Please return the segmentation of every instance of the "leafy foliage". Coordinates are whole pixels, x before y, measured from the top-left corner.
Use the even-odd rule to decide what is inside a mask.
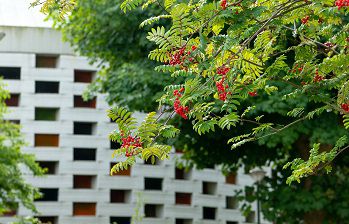
[[[36,210],[33,201],[40,196],[39,191],[24,180],[21,167],[25,167],[35,175],[42,175],[43,171],[37,164],[33,155],[25,154],[21,152],[21,148],[25,145],[24,139],[20,132],[20,126],[5,120],[4,119],[4,113],[6,113],[7,109],[5,101],[9,96],[9,92],[4,89],[4,85],[0,79],[0,155],[0,184],[1,188],[0,195],[0,215],[4,213],[18,208],[19,203],[23,205],[27,208],[35,212]]]
[[[329,223],[341,223],[346,221],[349,215],[347,206],[341,202],[348,200],[347,181],[347,168],[348,156],[340,152],[347,147],[336,148],[336,163],[327,163],[335,158],[328,153],[335,148],[336,140],[348,134],[343,125],[348,123],[346,112],[340,107],[349,101],[345,93],[348,67],[347,43],[348,31],[348,12],[346,8],[339,10],[334,6],[334,0],[294,1],[228,1],[225,10],[216,2],[192,1],[178,2],[173,0],[161,2],[143,1],[128,1],[128,5],[153,7],[160,9],[162,13],[153,13],[146,21],[155,21],[163,36],[151,39],[158,47],[154,49],[150,47],[149,58],[165,65],[156,66],[156,70],[172,74],[159,75],[147,74],[155,82],[164,77],[173,77],[172,81],[161,83],[168,86],[159,101],[166,109],[173,105],[175,98],[173,91],[186,87],[178,101],[190,108],[188,115],[190,122],[176,119],[170,121],[182,131],[173,141],[177,149],[184,149],[184,157],[201,168],[214,164],[222,164],[225,171],[232,171],[242,166],[248,170],[256,166],[272,165],[274,175],[262,183],[260,196],[264,216],[276,223],[296,223],[307,222],[308,215],[319,213]],[[222,77],[217,71],[223,67],[230,68],[223,83],[228,84],[226,100],[220,100],[216,84]],[[133,108],[136,104],[132,103],[133,94],[113,100],[124,103]],[[295,159],[301,162],[294,166],[294,170],[282,169],[286,163]],[[303,175],[305,181],[300,184],[286,183],[287,177],[296,179]],[[159,86],[149,86],[154,97],[160,90]],[[145,100],[136,106],[149,109],[149,101]],[[330,171],[328,164],[332,166],[332,175],[323,175],[321,168]],[[320,143],[320,150],[308,150],[309,146]],[[248,201],[256,200],[256,195],[242,197]],[[134,75],[130,73],[118,81],[127,80]],[[221,143],[229,141],[235,149],[230,151],[230,146]],[[115,89],[122,92],[126,89],[119,84]],[[86,49],[83,43],[74,43],[81,49]],[[311,16],[305,24],[301,20],[307,15]],[[157,19],[159,15],[166,16],[165,22]],[[197,131],[205,136],[191,131],[194,124]],[[313,170],[306,169],[297,171],[302,165]],[[232,128],[227,132],[227,119]],[[174,63],[175,56],[180,59],[179,63]],[[138,9],[133,9],[132,13],[139,13]],[[76,36],[86,38],[83,33]],[[167,25],[170,17],[172,25]],[[102,52],[95,48],[93,52]],[[110,77],[117,77],[115,73]],[[140,80],[148,84],[147,80]]]
[[[113,166],[111,170],[111,176],[114,172],[118,172],[131,166],[136,162],[136,158],[140,158],[147,161],[150,157],[152,163],[155,163],[155,157],[159,158],[163,160],[169,158],[169,152],[171,151],[172,147],[168,145],[164,145],[156,143],[156,139],[160,137],[167,138],[174,138],[178,133],[180,131],[171,125],[157,123],[156,113],[150,113],[138,127],[135,126],[136,120],[127,109],[121,107],[117,107],[108,111],[108,115],[118,126],[119,133],[116,129],[110,135],[110,140],[120,143],[121,147],[115,151],[114,156],[126,155],[126,160],[118,163]]]

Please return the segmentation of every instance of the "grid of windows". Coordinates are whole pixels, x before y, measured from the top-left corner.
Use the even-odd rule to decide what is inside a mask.
[[[151,219],[165,220],[171,220],[172,224],[191,224],[203,219],[218,220],[217,214],[227,209],[239,209],[236,199],[223,193],[217,194],[217,189],[223,189],[231,195],[234,190],[228,184],[236,184],[236,174],[228,175],[224,180],[224,176],[211,177],[210,182],[204,178],[216,171],[214,166],[208,166],[210,174],[202,174],[196,170],[176,168],[173,161],[160,161],[156,159],[153,165],[150,160],[137,162],[135,166],[110,174],[110,170],[116,162],[111,156],[112,151],[107,149],[120,149],[120,143],[108,141],[104,130],[116,128],[115,122],[105,121],[105,113],[100,112],[109,108],[102,108],[102,97],[97,97],[84,101],[80,91],[81,83],[92,83],[96,72],[86,64],[86,69],[82,68],[75,69],[67,55],[43,55],[37,54],[35,58],[35,68],[31,64],[27,67],[16,67],[6,66],[0,67],[0,76],[8,80],[20,80],[10,83],[17,83],[23,80],[32,81],[34,89],[17,90],[6,100],[6,104],[16,110],[31,110],[28,116],[21,118],[22,123],[33,140],[30,149],[34,146],[34,153],[38,153],[37,161],[39,165],[47,170],[47,179],[33,179],[33,183],[39,186],[42,197],[36,200],[41,210],[38,219],[45,223],[59,224],[64,223],[69,223],[68,218],[84,219],[99,220],[85,222],[105,224],[105,219],[110,223],[127,224],[131,222],[131,215],[124,211],[131,211],[139,199],[138,191],[145,193],[144,207],[140,209],[144,214],[145,223],[151,223]],[[216,197],[220,202],[221,207],[206,207],[200,204],[204,197]],[[165,210],[174,208],[181,209],[185,208],[186,216],[182,216],[181,212],[174,213],[169,219]],[[36,68],[40,74],[36,76],[28,72]],[[146,201],[154,198],[153,194],[162,194],[153,201]],[[19,211],[9,211],[7,215],[16,215]],[[17,116],[7,120],[19,121]],[[252,212],[247,221],[254,220]],[[181,150],[176,150],[177,155],[181,155]],[[231,222],[224,220],[227,224]]]

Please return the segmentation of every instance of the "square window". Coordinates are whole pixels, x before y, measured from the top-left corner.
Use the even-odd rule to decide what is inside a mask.
[[[0,67],[0,77],[3,77],[3,79],[16,80],[20,80],[21,76],[21,68],[19,67]]]
[[[95,73],[94,71],[77,70],[74,70],[74,82],[87,83],[91,83],[93,79],[93,77]]]
[[[51,175],[53,175],[57,173],[58,163],[58,161],[37,161],[37,162],[41,168],[43,168],[47,170],[46,174]]]
[[[96,124],[97,123],[87,122],[74,122],[74,135],[91,135],[95,134]]]
[[[131,191],[129,190],[110,190],[110,202],[113,203],[128,203],[130,200]]]
[[[203,207],[203,219],[214,220],[216,219],[216,208],[208,207]]]
[[[122,145],[117,142],[111,141],[110,142],[110,149],[115,150],[120,148],[121,146]]]
[[[91,189],[95,187],[95,184],[96,176],[88,175],[74,175],[73,178],[73,188],[76,189]]]
[[[128,167],[128,169],[119,170],[119,172],[114,172],[110,175],[113,176],[130,176],[131,174],[131,168],[133,167]],[[111,162],[110,167],[109,174],[110,172],[110,171],[112,168],[116,163],[112,163]]]
[[[83,161],[95,161],[96,159],[96,149],[94,148],[74,148],[74,152],[73,159],[76,161],[80,160]]]
[[[35,147],[58,147],[59,145],[59,135],[57,134],[35,134]]]
[[[238,199],[235,197],[227,196],[226,199],[226,208],[229,209],[238,209]]]
[[[20,94],[15,94],[11,93],[10,96],[10,98],[5,99],[5,104],[8,106],[15,107],[19,106]]]
[[[131,217],[110,217],[110,224],[131,224]]]
[[[203,182],[203,188],[202,190],[203,194],[213,195],[216,194],[217,188],[217,183],[213,182]]]
[[[58,217],[56,216],[41,216],[37,217],[34,217],[38,219],[39,219],[41,223],[46,224],[57,224],[58,222]]]
[[[146,190],[162,190],[162,185],[163,179],[161,178],[144,178],[145,187],[143,188]]]
[[[36,55],[36,68],[56,68],[57,66],[58,56],[54,55]]]
[[[43,202],[50,201],[58,201],[58,189],[56,188],[41,188],[39,189],[41,194],[42,194],[42,197],[37,199],[35,199],[35,201],[39,201]]]
[[[237,174],[235,173],[231,173],[226,176],[226,181],[224,181],[228,184],[236,184]]]
[[[78,202],[74,202],[73,205],[73,216],[95,216],[96,214],[96,203],[92,203]]]
[[[238,222],[236,221],[227,221],[226,224],[238,224]]]
[[[191,198],[192,194],[190,193],[180,193],[176,192],[175,195],[175,202],[176,204],[187,205],[191,205]]]
[[[191,171],[187,171],[183,168],[176,168],[175,171],[175,179],[188,180],[189,180],[191,175]]]
[[[192,224],[193,222],[193,220],[191,219],[176,219],[175,224]]]
[[[54,94],[59,93],[59,82],[45,81],[36,81],[35,84],[35,93],[45,93]]]
[[[256,218],[255,215],[255,213],[256,212],[252,211],[247,215],[246,220],[246,222],[249,223],[254,223]]]
[[[85,101],[83,100],[82,96],[74,96],[74,107],[77,108],[96,108],[96,97],[93,98],[93,99]]]
[[[162,217],[163,211],[163,205],[151,204],[145,204],[144,207],[144,211],[145,217],[153,218],[157,218]]]
[[[54,121],[58,120],[58,116],[59,108],[42,108],[36,107],[35,110],[35,120],[39,120]]]

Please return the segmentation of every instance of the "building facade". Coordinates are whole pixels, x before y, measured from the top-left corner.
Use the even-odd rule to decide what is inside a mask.
[[[246,218],[240,213],[235,195],[235,191],[252,182],[248,176],[242,173],[223,176],[218,168],[186,171],[176,168],[174,158],[153,165],[140,161],[129,170],[110,176],[109,169],[117,161],[111,157],[116,145],[108,140],[108,133],[117,127],[105,114],[108,107],[103,95],[98,95],[95,99],[85,102],[81,99],[83,91],[94,78],[97,68],[89,64],[85,58],[76,56],[68,45],[62,42],[60,33],[49,28],[2,26],[0,30],[7,35],[0,41],[0,73],[12,96],[7,102],[10,112],[5,118],[21,124],[28,146],[23,149],[24,152],[35,154],[40,165],[48,169],[47,177],[36,178],[27,173],[25,178],[42,192],[43,197],[35,202],[40,214],[35,215],[44,222],[55,224],[106,224],[113,223],[124,224],[129,223],[132,216],[144,218],[135,223],[154,224],[220,224],[254,223],[255,213]],[[26,209],[21,207],[16,211],[0,218],[0,223],[8,223],[13,221],[13,214],[21,216],[33,215]],[[142,121],[143,114],[136,114],[137,118]],[[179,153],[173,153],[173,157],[180,157]]]

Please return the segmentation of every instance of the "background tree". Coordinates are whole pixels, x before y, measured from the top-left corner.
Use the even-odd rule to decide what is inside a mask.
[[[0,215],[18,208],[19,204],[23,205],[34,212],[37,212],[33,202],[35,198],[40,196],[38,189],[33,187],[25,181],[22,175],[22,171],[24,167],[34,175],[42,175],[43,171],[35,161],[35,158],[31,155],[22,153],[21,149],[25,144],[24,139],[20,131],[20,126],[16,124],[4,120],[4,115],[7,110],[5,100],[10,97],[9,92],[4,89],[4,85],[0,79],[0,171]]]
[[[263,165],[273,165],[273,176],[264,180],[262,190],[263,212],[267,218],[278,223],[300,223],[302,219],[309,223],[331,222],[338,223],[344,222],[348,216],[348,206],[344,202],[348,197],[346,176],[348,171],[346,164],[348,159],[346,155],[340,155],[335,164],[332,176],[324,176],[322,171],[317,171],[317,176],[310,177],[301,184],[293,184],[289,186],[285,185],[286,178],[290,176],[290,171],[283,169],[285,162],[301,157],[305,160],[309,157],[308,147],[317,142],[323,143],[322,150],[326,150],[335,144],[335,140],[347,134],[338,115],[331,113],[323,113],[314,120],[304,119],[296,125],[284,129],[276,134],[249,143],[230,151],[230,147],[221,143],[227,141],[233,135],[238,135],[251,128],[258,126],[258,121],[253,118],[264,113],[263,119],[267,119],[275,123],[285,125],[293,121],[292,117],[286,115],[295,107],[304,109],[297,111],[313,111],[320,105],[310,95],[284,101],[279,100],[285,95],[297,89],[294,85],[300,85],[299,81],[287,83],[288,79],[283,82],[274,82],[268,83],[282,90],[270,96],[259,91],[257,97],[249,97],[242,101],[242,108],[247,108],[252,102],[255,109],[244,118],[239,120],[235,127],[227,131],[216,130],[203,136],[193,132],[191,124],[181,119],[174,120],[173,124],[181,129],[181,134],[175,139],[174,144],[185,151],[184,157],[201,167],[205,167],[214,164],[222,164],[226,170],[231,171],[243,165],[248,169],[252,167]],[[99,55],[99,48],[105,50],[103,45],[97,45],[117,37],[113,33],[115,28],[105,32],[105,36],[99,35],[98,30],[108,29],[104,22],[92,22],[88,29],[79,29],[90,15],[100,15],[109,22],[110,16],[124,16],[117,11],[113,15],[105,16],[104,12],[116,5],[115,9],[120,5],[118,1],[109,6],[104,2],[105,9],[100,8],[98,12],[94,11],[93,2],[89,1],[88,5],[79,4],[67,23],[63,23],[61,27],[67,38],[80,52],[89,52],[85,54]],[[127,83],[130,78],[135,87],[133,92],[125,92],[125,86],[112,82],[104,82],[108,87],[95,89],[105,91],[111,95],[118,92],[125,93],[121,101],[111,97],[110,103],[116,100],[118,105],[126,105],[132,109],[153,110],[148,101],[155,98],[147,98],[139,103],[134,103],[132,94],[139,96],[144,89],[138,86],[146,86],[162,78],[159,74],[149,73],[147,79],[132,79],[133,74],[121,76],[119,72],[112,75],[117,80],[116,76],[123,77],[121,83]],[[294,33],[290,30],[284,33],[284,37],[279,40],[278,45],[282,42],[290,46],[298,46],[303,40],[293,37]],[[148,88],[148,93],[154,95],[162,90],[162,84]],[[286,64],[293,64],[295,52],[291,50],[285,52],[288,59]],[[308,23],[312,26],[316,22],[304,16],[303,25]],[[117,51],[117,45],[109,45],[107,52],[112,53]],[[232,8],[240,13],[246,10],[245,18],[248,11],[245,7]],[[253,193],[243,198],[249,201],[256,199]],[[319,48],[327,53],[329,49],[319,44]],[[98,57],[104,61],[109,62],[109,56]],[[254,89],[250,88],[250,95],[255,96]],[[330,7],[328,13],[337,9]],[[332,21],[329,16],[325,15],[328,21]],[[142,55],[142,60],[146,60],[146,55]],[[302,48],[309,50],[304,44]],[[296,67],[296,73],[301,67]],[[231,16],[223,15],[235,20]],[[106,88],[113,88],[113,92]],[[200,40],[202,45],[205,40]],[[137,41],[131,46],[136,46]],[[85,10],[79,7],[87,7]],[[219,21],[215,25],[219,27]],[[111,74],[113,69],[108,72]],[[217,39],[221,36],[217,35]]]

